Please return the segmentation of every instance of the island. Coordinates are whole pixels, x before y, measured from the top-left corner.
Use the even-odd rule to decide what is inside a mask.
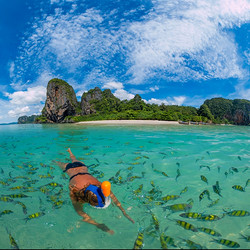
[[[98,86],[83,93],[80,102],[77,100],[75,92],[72,86],[62,79],[55,78],[48,81],[45,105],[42,111],[41,115],[23,116],[18,118],[18,124],[29,123],[73,123],[85,121],[118,120],[147,120],[170,121],[177,121],[181,124],[203,124],[207,125],[214,124],[250,125],[250,101],[245,99],[236,99],[232,100],[219,97],[206,100],[199,108],[188,106],[169,105],[161,104],[162,105],[144,103],[140,95],[136,94],[134,98],[130,100],[121,100],[113,95],[110,89],[105,89],[102,91]]]

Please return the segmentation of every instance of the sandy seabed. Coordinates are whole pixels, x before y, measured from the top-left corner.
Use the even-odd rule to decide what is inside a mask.
[[[76,124],[83,125],[87,124],[98,125],[107,125],[111,124],[118,125],[181,125],[177,122],[179,121],[167,121],[149,120],[101,120],[99,121],[84,121],[76,123]]]

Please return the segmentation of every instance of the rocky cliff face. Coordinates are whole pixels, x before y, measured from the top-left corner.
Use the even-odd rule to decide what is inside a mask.
[[[102,98],[102,92],[100,88],[96,87],[95,88],[90,90],[86,93],[83,93],[81,100],[81,103],[82,115],[88,115],[94,113],[96,113],[96,111],[94,107],[95,106],[94,103],[96,101],[100,101]]]
[[[234,122],[234,124],[239,125],[250,125],[250,101],[241,99],[236,99],[231,103],[233,103],[232,118],[231,118]]]
[[[32,115],[30,116],[22,116],[18,118],[18,124],[35,123],[35,121],[38,116],[39,115]]]
[[[63,122],[66,116],[73,116],[79,113],[79,104],[76,97],[75,93],[72,87],[66,82],[62,80],[56,78],[51,80],[50,80],[47,86],[47,96],[45,106],[42,112],[42,115],[46,117],[49,123],[50,122],[55,123],[59,123]]]

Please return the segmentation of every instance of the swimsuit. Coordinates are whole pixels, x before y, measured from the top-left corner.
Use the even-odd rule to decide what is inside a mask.
[[[68,163],[66,166],[65,170],[62,172],[67,172],[68,169],[76,168],[81,167],[86,167],[86,165],[80,162],[75,162],[71,163]],[[81,172],[76,174],[72,176],[71,176],[69,180],[70,180],[79,175],[90,175],[90,174],[85,172]]]
[[[67,172],[68,169],[76,168],[84,166],[86,167],[86,165],[80,162],[75,162],[71,163],[68,163],[66,166],[65,170],[62,172]]]
[[[70,180],[72,179],[78,175],[90,175],[92,174],[86,173],[81,172],[76,174],[72,176],[71,176],[69,180]]]

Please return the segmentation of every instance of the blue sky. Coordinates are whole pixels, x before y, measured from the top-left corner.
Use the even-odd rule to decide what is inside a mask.
[[[46,97],[46,87],[49,80],[55,77],[63,79],[73,86],[79,100],[83,92],[97,86],[102,89],[110,88],[114,95],[121,99],[131,99],[135,94],[139,94],[147,103],[187,105],[198,107],[207,99],[215,97],[250,99],[249,63],[250,59],[250,0],[137,0],[34,0],[10,0],[0,2],[0,123],[17,121],[19,116],[26,115],[39,114],[43,108]]]

